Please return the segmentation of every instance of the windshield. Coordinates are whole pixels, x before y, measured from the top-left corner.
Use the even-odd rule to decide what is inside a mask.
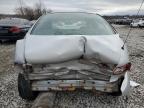
[[[95,14],[81,13],[56,13],[52,14],[49,14],[42,17],[37,23],[33,29],[31,33],[33,35],[110,35],[114,34],[114,32],[110,25],[100,16]]]

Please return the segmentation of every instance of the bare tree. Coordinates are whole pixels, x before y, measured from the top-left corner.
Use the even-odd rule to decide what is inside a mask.
[[[23,0],[18,0],[20,6],[19,9],[18,9],[20,14],[23,15],[24,15],[23,4],[24,4]]]
[[[15,9],[15,12],[19,15],[30,20],[36,19],[40,17],[40,16],[49,12],[51,12],[50,8],[49,10],[46,9],[43,3],[39,0],[39,2],[35,4],[33,8],[32,7],[24,6],[23,5],[23,1],[21,0],[19,0],[19,3],[20,7]]]
[[[35,13],[35,17],[38,18],[44,14],[45,14],[50,11],[47,11],[47,10],[44,5],[41,1],[41,0],[38,1],[40,2],[35,4],[35,8],[34,13]]]
[[[26,18],[28,19],[31,20],[35,19],[34,10],[33,9],[29,7],[25,7],[24,9],[23,7],[25,19]]]

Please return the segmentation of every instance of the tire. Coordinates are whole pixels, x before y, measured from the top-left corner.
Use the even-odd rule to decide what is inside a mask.
[[[142,29],[142,26],[140,25],[137,26]]]
[[[121,78],[120,80],[119,78],[118,87],[118,91],[116,92],[110,93],[111,96],[121,96],[122,95],[121,88],[120,90],[122,83],[122,82],[124,79],[125,78]]]
[[[110,93],[111,96],[121,96],[122,95],[121,91],[116,92]]]
[[[31,86],[29,81],[25,79],[24,75],[20,73],[19,72],[18,79],[18,89],[19,95],[22,99],[29,100],[33,100],[37,97],[38,93],[39,92],[35,92],[31,90]]]
[[[130,26],[131,28],[135,28],[131,23]]]

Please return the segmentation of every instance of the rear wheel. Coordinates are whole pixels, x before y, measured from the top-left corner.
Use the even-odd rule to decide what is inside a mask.
[[[18,79],[18,88],[19,94],[22,99],[31,100],[33,100],[37,97],[38,93],[39,92],[35,92],[31,90],[31,85],[29,81],[25,79],[24,75],[20,73],[19,72]]]
[[[122,83],[124,79],[125,78],[120,78],[118,82],[118,91],[110,93],[110,95],[115,96],[121,96],[122,95],[121,88]]]
[[[110,93],[111,96],[121,96],[122,95],[121,91],[116,92]]]
[[[142,29],[142,26],[140,25],[137,26]]]

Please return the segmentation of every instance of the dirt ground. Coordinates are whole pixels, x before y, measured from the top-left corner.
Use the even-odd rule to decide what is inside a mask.
[[[144,108],[144,29],[133,28],[133,30],[131,33],[127,44],[130,56],[130,60],[132,63],[131,80],[133,80],[141,84],[140,86],[135,88],[131,88],[131,92],[127,99],[125,96],[115,97],[104,95],[93,94],[92,92],[84,91],[66,92],[59,92],[56,94],[56,98],[54,103],[54,107],[57,108]],[[15,70],[13,65],[14,57],[15,44],[13,43],[6,42],[6,43],[0,45],[0,108],[30,108],[32,102],[28,102],[24,100],[21,99],[18,94],[17,87],[17,79],[18,71]],[[119,33],[124,40],[129,29],[129,27],[125,26],[114,25],[114,26]]]

